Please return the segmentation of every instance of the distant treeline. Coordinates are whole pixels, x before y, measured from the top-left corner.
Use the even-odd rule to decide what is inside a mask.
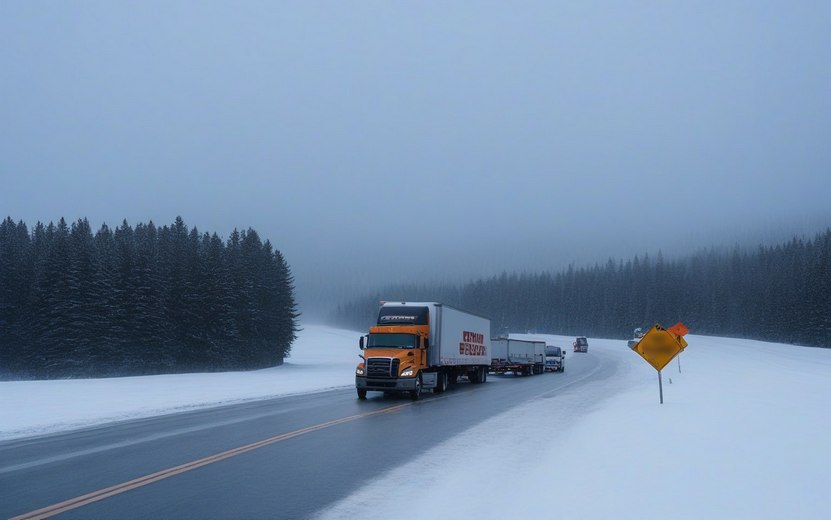
[[[104,224],[94,235],[86,218],[68,225],[62,218],[57,225],[37,223],[30,233],[25,224],[8,218],[0,224],[0,376],[7,378],[106,376],[256,368],[279,365],[288,354],[298,328],[293,279],[284,257],[254,231],[233,232],[225,243],[215,234],[200,234],[196,228],[188,229],[180,217],[170,226],[156,227],[152,222],[131,227],[126,221],[113,230]]]
[[[334,311],[333,321],[339,325],[363,331],[376,319],[379,300],[439,301],[490,317],[494,335],[504,331],[548,333],[616,338],[630,338],[634,327],[649,327],[657,322],[669,327],[681,320],[696,334],[729,336],[831,348],[831,228],[810,240],[798,238],[774,247],[759,247],[753,251],[704,251],[683,259],[668,261],[659,253],[655,259],[646,256],[584,268],[571,268],[555,274],[506,274],[459,285],[416,285],[391,287],[340,306]]]

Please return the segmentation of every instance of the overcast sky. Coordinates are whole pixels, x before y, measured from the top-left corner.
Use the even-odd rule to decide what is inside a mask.
[[[701,247],[813,233],[831,223],[831,2],[637,2],[469,1],[403,2],[15,1],[0,1],[0,212],[29,224],[87,217],[92,225],[147,222],[170,224],[180,214],[188,225],[226,238],[234,228],[254,228],[287,256],[303,297],[348,293],[377,283],[490,275],[505,270],[557,270],[571,261],[581,264],[660,250],[669,257]]]

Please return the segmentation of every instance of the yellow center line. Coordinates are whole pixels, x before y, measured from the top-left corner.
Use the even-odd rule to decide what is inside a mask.
[[[411,405],[414,403],[404,403],[371,412],[345,417],[293,431],[223,452],[144,476],[109,487],[11,518],[10,520],[24,520],[45,519],[136,488],[140,487],[183,473],[282,441],[341,424],[373,416],[390,413]]]

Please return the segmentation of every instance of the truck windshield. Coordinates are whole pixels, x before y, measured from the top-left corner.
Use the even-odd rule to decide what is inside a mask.
[[[560,350],[558,347],[552,348],[550,347],[546,349],[546,356],[560,356]]]
[[[417,347],[417,336],[412,334],[390,333],[383,334],[370,334],[368,339],[367,348],[406,348],[411,349]]]

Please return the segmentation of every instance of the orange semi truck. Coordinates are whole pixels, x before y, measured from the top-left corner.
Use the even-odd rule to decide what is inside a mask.
[[[380,308],[377,322],[359,342],[363,361],[357,366],[355,379],[358,398],[365,399],[368,391],[405,392],[414,400],[418,400],[423,390],[432,389],[434,393],[440,393],[463,377],[476,384],[485,382],[491,361],[490,320],[435,302],[384,302]]]

